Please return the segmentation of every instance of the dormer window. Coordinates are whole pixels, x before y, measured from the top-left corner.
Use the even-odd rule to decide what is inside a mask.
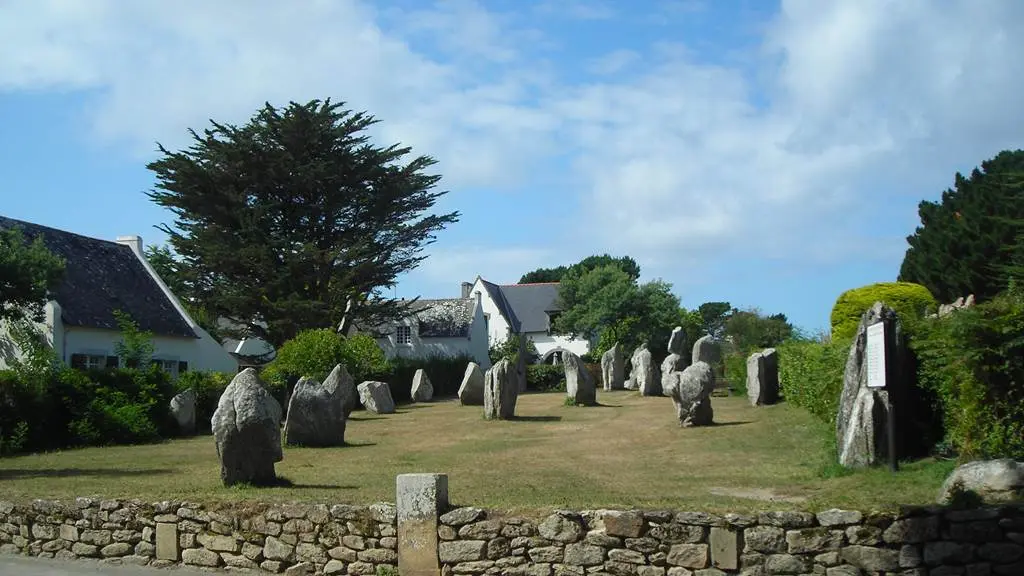
[[[557,319],[561,313],[560,311],[547,312],[548,320],[548,324],[547,331],[549,335],[551,334],[555,323]]]
[[[396,327],[396,343],[400,345],[410,345],[412,342],[411,333],[412,335],[411,326],[405,325],[400,325]]]

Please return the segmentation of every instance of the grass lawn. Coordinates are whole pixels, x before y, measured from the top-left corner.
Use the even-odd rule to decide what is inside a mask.
[[[520,396],[514,421],[483,421],[481,407],[463,407],[453,400],[399,407],[397,414],[379,416],[360,411],[349,421],[346,436],[350,446],[318,449],[287,448],[276,470],[294,486],[271,488],[223,488],[219,478],[219,465],[212,436],[204,436],[152,445],[81,449],[0,459],[0,498],[19,500],[38,498],[64,499],[80,496],[134,498],[155,501],[174,498],[226,502],[242,500],[365,503],[394,500],[395,474],[411,472],[447,472],[451,502],[517,512],[539,511],[554,508],[636,507],[717,512],[844,507],[866,510],[932,502],[952,463],[928,461],[907,464],[895,475],[881,468],[834,476],[815,420],[806,412],[787,404],[754,408],[743,398],[714,398],[715,427],[679,429],[670,398],[642,397],[633,391],[599,392],[600,407],[565,407],[562,394],[529,394]]]

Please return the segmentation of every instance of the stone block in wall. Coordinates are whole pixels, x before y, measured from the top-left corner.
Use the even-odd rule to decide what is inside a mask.
[[[667,556],[667,561],[670,565],[693,569],[698,569],[705,568],[708,564],[709,557],[707,544],[678,544],[672,546],[669,550]]]
[[[735,529],[724,527],[713,527],[710,529],[709,544],[712,567],[728,570],[738,569],[740,552],[743,548],[741,533]]]
[[[435,575],[440,571],[438,527],[441,511],[448,507],[448,487],[447,476],[443,474],[403,474],[396,477],[396,512],[399,548],[398,553],[399,571],[405,576]]]
[[[155,531],[156,549],[156,558],[162,560],[177,561],[179,558],[179,541],[177,525],[173,523],[157,523]]]

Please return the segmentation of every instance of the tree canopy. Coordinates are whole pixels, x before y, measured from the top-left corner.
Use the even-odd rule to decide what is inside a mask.
[[[724,333],[732,339],[732,343],[738,351],[744,355],[756,350],[777,346],[792,336],[794,332],[794,328],[785,315],[780,313],[766,316],[759,309],[753,308],[746,310],[732,310],[724,324]]]
[[[719,302],[705,302],[698,307],[698,312],[701,319],[701,329],[704,334],[708,334],[715,338],[721,338],[725,333],[725,329],[726,323],[732,313],[733,309],[729,302]]]
[[[426,256],[421,252],[442,228],[459,220],[457,212],[433,214],[429,212],[445,192],[435,190],[441,176],[424,173],[436,163],[429,155],[406,160],[410,147],[372,145],[366,131],[378,121],[365,112],[352,112],[329,100],[290,104],[281,110],[267,103],[243,127],[214,122],[200,134],[191,129],[192,146],[176,153],[159,146],[162,157],[147,166],[157,177],[156,188],[147,194],[152,201],[175,214],[174,226],[162,225],[175,254],[187,297],[213,317],[224,317],[277,346],[303,330],[337,325],[351,298],[358,321],[369,327],[406,314],[409,303],[383,297],[383,289],[394,285],[398,276],[415,268]]]
[[[1020,256],[1021,222],[1024,218],[1024,150],[1002,152],[973,170],[969,177],[956,173],[954,187],[943,192],[940,202],[922,201],[918,208],[920,224],[907,240],[909,245],[900,269],[898,281],[922,284],[941,302],[952,302],[957,298],[972,293],[979,299],[987,299],[1006,289],[1009,269]]]
[[[634,259],[628,256],[616,258],[607,254],[590,256],[571,266],[562,265],[555,268],[539,268],[523,275],[519,280],[519,284],[537,283],[560,282],[569,270],[574,269],[581,271],[589,271],[601,266],[612,265],[621,269],[635,281],[640,277],[640,267]]]
[[[45,304],[62,279],[65,265],[63,259],[48,250],[39,236],[29,243],[19,227],[0,229],[0,320],[19,321],[27,319],[38,321],[43,321]]]

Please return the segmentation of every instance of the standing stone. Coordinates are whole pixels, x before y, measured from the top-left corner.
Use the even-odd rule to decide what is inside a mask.
[[[705,362],[696,362],[681,372],[675,373],[677,380],[672,388],[672,398],[676,408],[680,426],[685,427],[709,425],[713,423],[713,411],[711,403],[711,396],[714,386],[714,376],[711,366]]]
[[[623,377],[624,369],[624,361],[620,346],[617,342],[615,345],[604,353],[601,358],[602,378],[603,389],[607,391],[619,389],[623,389],[624,385]]]
[[[893,346],[886,349],[887,361],[898,367],[902,364],[904,342],[900,323],[895,311],[879,301],[863,314],[848,356],[844,374],[843,388],[838,408],[836,423],[837,446],[840,464],[847,467],[872,466],[888,459],[887,420],[893,394],[900,394],[898,388],[905,385],[901,378],[886,382],[885,389],[868,387],[867,344],[867,327],[882,322]]]
[[[344,437],[346,426],[346,419],[343,406],[342,389],[336,385],[337,381],[322,384],[311,378],[303,377],[296,383],[289,401],[285,426],[285,444],[315,447],[338,446],[344,445]]]
[[[672,331],[668,342],[667,351],[670,355],[673,354],[680,355],[684,353],[686,344],[686,335],[681,326],[677,326]]]
[[[567,396],[574,400],[576,404],[588,406],[597,404],[596,395],[596,384],[593,377],[580,358],[572,352],[566,351],[563,355],[564,372],[566,380]]]
[[[414,374],[411,391],[411,397],[413,402],[429,402],[433,397],[433,387],[424,369],[418,369]]]
[[[721,359],[721,351],[719,343],[710,335],[705,335],[697,340],[694,344],[692,351],[692,364],[699,362],[704,362],[713,366],[719,363]]]
[[[660,368],[662,395],[672,397],[671,389],[675,384],[677,378],[674,373],[684,370],[688,365],[689,357],[681,355],[677,353],[670,353],[662,363]]]
[[[386,383],[377,381],[367,381],[358,385],[357,388],[361,402],[366,409],[377,414],[389,414],[395,412],[395,404],[390,392],[390,388]]]
[[[276,479],[274,465],[283,459],[280,434],[281,406],[261,384],[258,374],[253,368],[248,368],[235,376],[221,396],[211,421],[218,455],[221,462],[221,478],[226,487],[237,483],[270,484]]]
[[[513,418],[518,395],[518,383],[515,368],[507,359],[503,359],[486,371],[485,375],[484,398],[484,417],[489,420],[496,419],[501,419],[505,420]]]
[[[477,363],[469,361],[458,394],[461,405],[465,406],[472,405],[484,405],[484,375]]]
[[[359,394],[354,379],[347,370],[344,365],[339,363],[332,370],[323,383],[323,387],[328,390],[336,388],[339,389],[337,393],[341,398],[343,414],[346,420],[359,402]]]
[[[750,402],[753,406],[775,404],[779,399],[778,357],[775,348],[769,348],[759,352],[753,353],[747,360],[747,391]]]
[[[171,413],[177,423],[180,432],[186,435],[193,434],[196,429],[196,394],[194,389],[190,388],[183,391],[172,398],[169,405]]]
[[[632,358],[633,367],[632,376],[637,387],[643,396],[657,396],[661,395],[661,383],[657,368],[653,363],[652,356],[646,343],[639,346]]]

